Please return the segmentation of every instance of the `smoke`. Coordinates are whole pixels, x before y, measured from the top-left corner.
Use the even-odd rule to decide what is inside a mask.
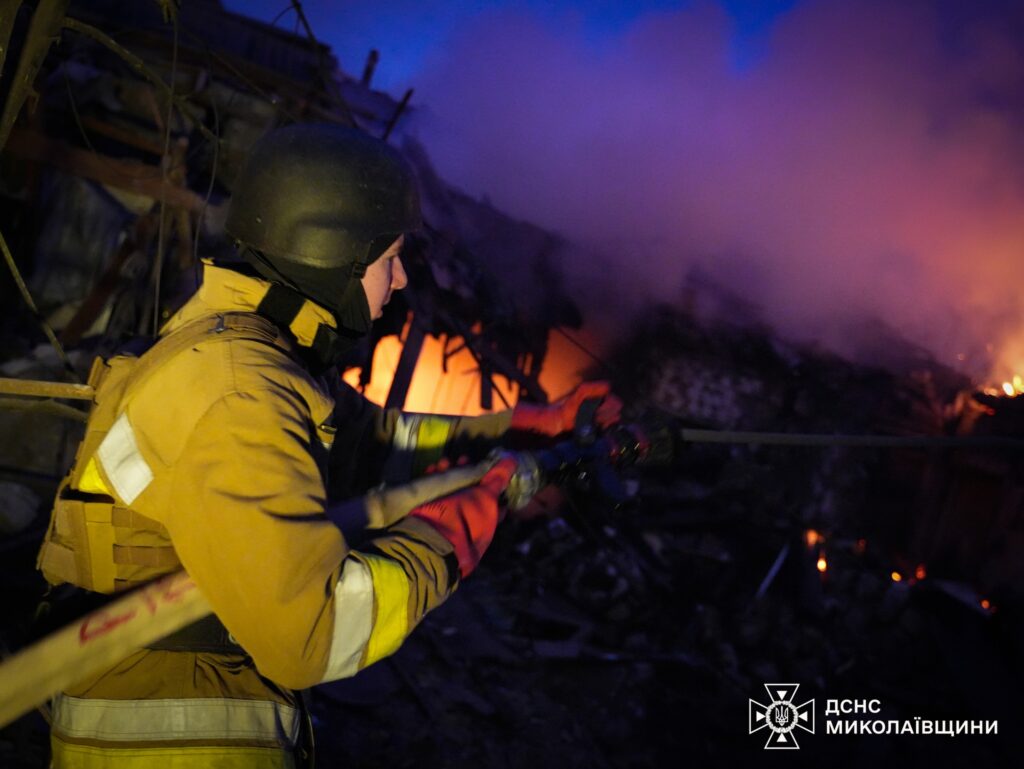
[[[686,276],[695,270],[759,306],[763,318],[791,337],[820,340],[844,352],[860,342],[850,332],[876,317],[944,362],[976,374],[1024,372],[1024,310],[1018,297],[1024,281],[1024,131],[1024,14],[1008,3],[830,1],[799,4],[777,20],[754,65],[735,66],[733,20],[720,6],[704,2],[679,11],[650,12],[596,45],[577,20],[500,9],[480,14],[456,31],[416,86],[421,109],[414,124],[444,178],[513,214],[557,231],[585,247],[565,268],[571,279],[626,298],[636,310],[654,301],[679,302]],[[1018,348],[1022,360],[998,360]]]

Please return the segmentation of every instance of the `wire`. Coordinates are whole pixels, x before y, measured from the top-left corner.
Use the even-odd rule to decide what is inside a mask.
[[[324,81],[324,90],[333,97],[339,110],[351,126],[356,125],[351,112],[332,73],[328,70],[325,49],[317,40],[302,7],[300,0],[291,0],[292,5],[296,12],[299,20],[304,28],[313,52],[318,58],[319,72]]]
[[[270,26],[275,26],[278,21],[286,14],[290,11],[294,10],[294,6],[290,4],[280,11],[270,22]]]
[[[165,243],[164,238],[167,217],[166,190],[168,183],[171,131],[174,108],[174,90],[177,70],[179,27],[178,16],[174,13],[172,55],[167,113],[164,129],[164,151],[161,159],[162,179],[157,244],[157,252],[154,267],[154,288],[153,327],[152,334],[154,338],[158,335],[160,324],[160,305],[161,275],[163,267]]]
[[[196,289],[198,290],[201,281],[200,276],[200,264],[198,251],[200,234],[208,204],[212,194],[218,169],[220,136],[220,120],[215,98],[211,98],[210,101],[214,116],[214,131],[218,138],[213,144],[213,157],[211,167],[210,181],[199,213],[197,217],[193,246],[193,267]]]
[[[187,114],[183,107],[187,100],[174,94],[172,89],[137,56],[129,51],[97,28],[66,15],[63,22],[64,27],[93,39],[114,53],[145,79],[149,81],[156,86],[175,103],[183,114]],[[199,122],[198,128],[207,138],[215,139],[211,131]],[[177,23],[174,30],[177,32]]]
[[[64,62],[64,64],[61,69],[67,92],[69,103],[75,123],[83,141],[89,150],[94,154],[98,154],[87,134],[81,121],[76,102],[71,86],[70,79],[67,72],[67,65],[70,60]]]
[[[614,376],[622,376],[623,372],[600,357],[570,335],[561,326],[554,326],[554,330],[559,333],[566,339]]]
[[[52,346],[56,352],[66,371],[74,382],[81,382],[80,378],[69,360],[63,347],[57,338],[52,328],[39,311],[17,266],[5,238],[0,232],[0,249],[3,253],[4,258],[23,300],[38,323]]]

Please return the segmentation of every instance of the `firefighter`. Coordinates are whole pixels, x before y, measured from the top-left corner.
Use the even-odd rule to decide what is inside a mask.
[[[364,444],[390,445],[379,472],[391,482],[411,477],[437,461],[447,445],[469,435],[496,439],[512,427],[552,435],[570,429],[583,398],[607,395],[607,385],[586,384],[562,402],[471,419],[402,415],[368,405],[340,410],[323,374],[367,331],[393,293],[407,284],[400,254],[404,235],[421,225],[411,170],[396,151],[352,128],[298,125],[274,131],[256,144],[237,180],[225,228],[239,249],[237,262],[206,263],[201,288],[165,325],[156,344],[139,357],[121,355],[95,362],[89,380],[96,389],[95,404],[72,468],[59,489],[38,564],[48,581],[102,594],[116,593],[184,567],[216,612],[57,696],[52,706],[53,767],[278,768],[302,764],[304,719],[298,690],[352,674],[395,651],[425,614],[440,604],[477,565],[500,519],[498,499],[516,469],[514,459],[500,459],[475,486],[421,506],[388,528],[368,533],[357,550],[331,521],[325,477],[328,464],[351,474],[354,463],[330,460],[336,434],[345,438],[332,455],[350,458]],[[610,395],[601,407],[601,421],[615,421],[620,404]]]

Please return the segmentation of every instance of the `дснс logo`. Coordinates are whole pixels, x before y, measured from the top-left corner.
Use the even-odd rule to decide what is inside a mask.
[[[814,703],[813,698],[798,706],[793,701],[800,684],[764,684],[770,699],[769,705],[764,705],[752,699],[749,700],[749,730],[751,734],[767,727],[770,731],[764,749],[799,749],[794,731],[797,727],[812,734],[814,733]]]

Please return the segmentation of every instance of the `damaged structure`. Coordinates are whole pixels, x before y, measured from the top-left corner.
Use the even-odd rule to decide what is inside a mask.
[[[950,449],[941,438],[1019,437],[1023,402],[1008,393],[976,391],[969,381],[890,338],[880,341],[903,366],[869,367],[780,340],[766,327],[728,322],[700,311],[703,300],[734,301],[695,275],[678,306],[654,308],[586,372],[554,346],[584,321],[557,267],[562,238],[504,214],[444,183],[415,139],[402,131],[411,93],[398,100],[372,88],[373,55],[359,79],[343,72],[295,3],[297,34],[227,11],[220,2],[38,1],[0,17],[0,93],[6,94],[0,126],[0,231],[26,287],[1,281],[0,376],[28,380],[82,380],[93,358],[155,331],[199,285],[200,258],[231,248],[223,232],[225,204],[248,149],[271,128],[296,121],[356,126],[399,147],[416,169],[427,224],[403,254],[411,281],[348,362],[345,380],[387,407],[480,413],[559,396],[585,373],[609,379],[628,404],[626,419],[676,435],[671,463],[623,470],[621,495],[613,496],[585,471],[563,490],[546,489],[527,514],[505,524],[483,566],[394,656],[348,679],[315,688],[311,706],[323,766],[659,767],[679,763],[731,768],[761,758],[765,739],[748,724],[748,706],[769,682],[793,681],[818,702],[818,733],[803,740],[791,765],[1006,766],[1015,754],[1024,638],[1024,454],[979,444]],[[0,451],[0,650],[27,646],[49,626],[36,612],[45,586],[33,567],[51,499],[81,437],[82,401],[2,398]],[[1000,733],[947,740],[914,735],[826,736],[826,699],[879,700],[886,720],[999,720]],[[44,716],[33,714],[0,731],[0,764],[21,769],[48,765]],[[850,434],[936,438],[935,446],[788,446],[742,437],[750,432],[823,435]],[[732,442],[685,442],[685,429],[728,431]]]

